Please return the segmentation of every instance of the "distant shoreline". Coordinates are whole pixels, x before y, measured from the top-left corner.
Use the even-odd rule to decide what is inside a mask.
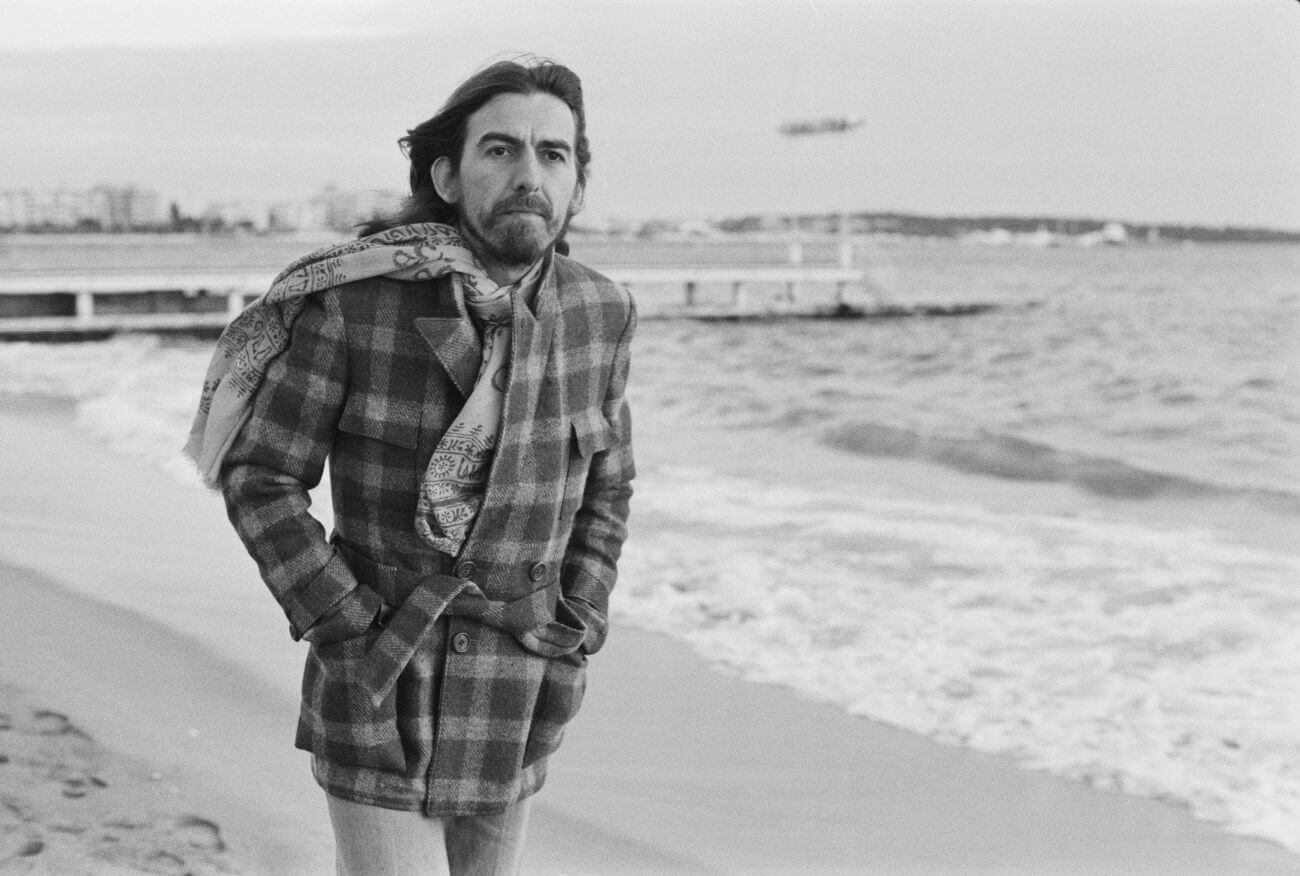
[[[847,226],[847,234],[854,236],[955,239],[995,237],[981,242],[1027,242],[1042,245],[1109,243],[1138,244],[1229,243],[1300,244],[1300,230],[1251,226],[1145,222],[1073,217],[999,215],[941,216],[894,212],[864,212],[789,214],[752,214],[707,220],[655,219],[625,222],[603,228],[575,224],[569,231],[573,237],[599,237],[626,240],[704,239],[735,240],[774,235],[839,236],[842,220]],[[24,238],[70,237],[103,239],[145,237],[168,238],[249,237],[277,239],[330,240],[355,234],[355,224],[287,230],[262,229],[249,224],[216,224],[209,226],[159,224],[109,229],[85,222],[69,226],[42,225],[0,227],[0,238],[12,236]]]

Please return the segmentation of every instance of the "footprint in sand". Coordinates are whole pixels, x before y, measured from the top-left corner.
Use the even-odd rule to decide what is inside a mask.
[[[183,859],[170,853],[162,851],[156,851],[149,855],[145,859],[145,863],[151,865],[169,868],[169,873],[172,869],[183,868],[186,862]]]
[[[221,854],[228,849],[218,826],[214,821],[191,815],[182,815],[172,818],[119,818],[104,822],[102,826],[107,830],[99,836],[95,855],[99,860],[117,865],[133,864],[141,866],[148,872],[211,874],[232,872]]]
[[[82,798],[95,789],[108,787],[107,782],[93,773],[63,764],[58,764],[50,771],[50,777],[63,785],[62,794],[65,798],[76,799]]]
[[[67,715],[53,710],[43,709],[31,710],[27,715],[17,718],[9,712],[0,712],[0,732],[11,731],[38,736],[70,736],[83,741],[91,741],[91,736],[75,725]]]
[[[107,782],[96,773],[92,764],[81,761],[94,761],[92,737],[73,723],[67,715],[53,710],[39,709],[16,719],[9,713],[0,714],[0,732],[11,731],[46,740],[59,746],[57,754],[48,752],[42,756],[46,763],[46,778],[62,786],[60,792],[64,798],[81,799],[96,789],[107,788]],[[0,754],[0,767],[12,762],[8,753]],[[25,764],[32,765],[32,760],[29,756]]]
[[[218,824],[199,815],[142,811],[133,803],[132,786],[141,778],[116,768],[111,754],[99,748],[91,737],[62,712],[26,706],[19,695],[0,686],[0,694],[11,697],[0,714],[0,868],[0,872],[132,872],[210,876],[238,872]]]
[[[20,834],[0,834],[0,870],[8,869],[4,866],[7,862],[17,861],[35,857],[45,850],[45,842],[37,836],[29,832]]]
[[[0,829],[8,830],[15,825],[31,821],[33,817],[29,810],[17,802],[8,799],[0,801]]]
[[[195,816],[187,816],[179,817],[173,835],[193,848],[208,851],[221,852],[226,850],[226,844],[221,836],[219,826],[210,820]]]
[[[49,710],[38,710],[33,712],[30,724],[31,729],[36,735],[49,736],[70,735],[90,742],[91,737],[79,728],[75,726],[67,716],[61,713]]]

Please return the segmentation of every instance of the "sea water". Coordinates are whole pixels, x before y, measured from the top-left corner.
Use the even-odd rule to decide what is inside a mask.
[[[1000,308],[977,315],[937,319],[723,323],[643,320],[635,342],[631,401],[643,440],[632,528],[613,605],[617,618],[687,640],[721,666],[949,743],[1007,754],[1023,764],[1126,792],[1183,801],[1199,816],[1300,850],[1300,555],[1289,535],[1300,531],[1300,380],[1295,341],[1300,323],[1300,248],[1267,246],[1137,247],[1097,249],[993,248],[953,242],[894,242],[859,248],[869,258],[867,297],[887,302],[918,297],[998,301]],[[80,425],[123,452],[143,455],[197,489],[197,478],[180,454],[211,344],[137,337],[83,344],[0,344],[0,391],[74,398]],[[635,261],[637,253],[591,245],[591,261]],[[678,261],[733,261],[698,245]],[[672,261],[660,247],[643,260]]]

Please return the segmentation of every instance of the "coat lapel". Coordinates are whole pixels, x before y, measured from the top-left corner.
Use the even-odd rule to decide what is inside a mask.
[[[517,334],[513,344],[512,369],[519,370],[523,382],[528,384],[527,394],[534,397],[539,387],[541,373],[549,354],[558,308],[556,280],[553,258],[548,263],[538,288],[535,303],[536,316],[523,301],[515,301],[512,331]],[[531,401],[524,410],[531,411],[533,406]]]
[[[459,296],[454,294],[446,297],[455,299],[438,309],[448,311],[446,315],[418,317],[414,320],[415,328],[461,395],[467,398],[471,392],[479,370],[481,355],[481,342],[463,309]]]
[[[502,431],[505,446],[513,446],[517,443],[506,436],[512,432],[517,439],[520,430],[531,426],[535,419],[546,366],[550,356],[558,309],[557,290],[553,260],[547,264],[538,288],[534,310],[517,298],[513,301],[512,352],[509,386],[506,395]]]

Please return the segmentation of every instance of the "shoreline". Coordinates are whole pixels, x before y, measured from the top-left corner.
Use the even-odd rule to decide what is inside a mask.
[[[606,650],[593,659],[588,699],[555,760],[537,807],[525,872],[1005,871],[1023,868],[1095,872],[1300,872],[1300,858],[1269,842],[1231,836],[1174,805],[1110,793],[1016,767],[1005,758],[946,747],[806,699],[787,689],[749,683],[717,672],[685,644],[619,624]],[[143,462],[115,455],[73,428],[67,408],[34,401],[0,411],[0,468],[11,501],[0,517],[1,591],[25,611],[4,612],[13,654],[0,666],[0,680],[30,690],[37,706],[62,711],[113,752],[171,765],[187,810],[220,824],[231,849],[258,861],[293,861],[320,873],[329,871],[328,822],[303,756],[290,744],[301,653],[285,634],[282,618],[229,529],[218,500],[173,482]],[[166,582],[186,582],[175,599],[132,606],[133,594],[166,592]],[[265,828],[267,808],[296,825],[279,841]],[[131,607],[106,605],[83,593],[96,589]],[[86,634],[68,637],[70,616]]]

